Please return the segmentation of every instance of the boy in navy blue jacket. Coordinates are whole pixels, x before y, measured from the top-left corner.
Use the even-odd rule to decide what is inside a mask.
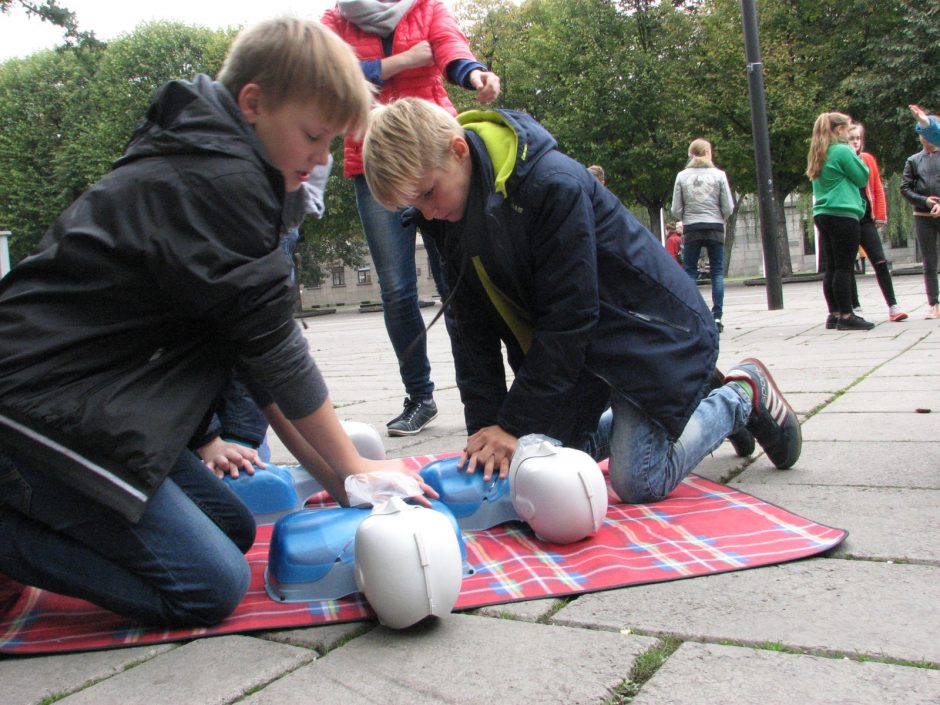
[[[778,468],[788,468],[798,460],[801,447],[800,423],[759,360],[745,359],[716,386],[713,379],[719,339],[712,316],[697,290],[651,234],[584,167],[561,153],[551,135],[527,114],[503,110],[471,111],[454,118],[424,100],[406,98],[373,111],[364,145],[365,174],[374,195],[387,207],[412,206],[421,231],[435,240],[442,254],[453,306],[447,317],[469,437],[464,452],[470,473],[481,465],[487,479],[496,471],[505,476],[519,436],[540,432],[601,458],[609,455],[611,484],[623,502],[647,502],[661,500],[711,451],[733,432],[746,425]],[[515,377],[507,390],[500,343],[504,344]]]
[[[169,83],[158,92],[133,139],[114,169],[75,201],[46,233],[36,254],[22,261],[0,284],[0,597],[10,580],[82,598],[146,623],[195,626],[217,623],[235,609],[248,587],[250,571],[243,554],[254,542],[255,523],[248,509],[186,448],[236,366],[250,383],[253,395],[291,452],[338,500],[344,500],[343,479],[350,474],[404,466],[361,459],[338,421],[322,378],[293,319],[294,290],[290,266],[279,243],[285,194],[299,189],[316,166],[327,162],[332,137],[364,126],[372,97],[352,52],[337,36],[317,23],[288,18],[262,23],[239,34],[216,81],[205,76]]]

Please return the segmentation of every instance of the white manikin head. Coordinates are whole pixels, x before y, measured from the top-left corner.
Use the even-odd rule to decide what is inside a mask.
[[[372,426],[363,422],[341,420],[342,427],[351,440],[361,457],[374,460],[384,460],[386,456],[383,443],[379,434]]]
[[[356,562],[356,583],[383,625],[396,629],[406,628],[431,615],[442,616],[450,613],[457,599],[463,575],[461,551],[454,528],[444,513],[409,504],[396,497],[377,506],[361,524],[356,534],[355,556]]]
[[[509,476],[513,507],[541,539],[558,544],[572,543],[594,534],[600,528],[607,511],[607,489],[603,474],[595,461],[584,452],[554,445],[547,440],[536,444],[519,446],[512,459]]]

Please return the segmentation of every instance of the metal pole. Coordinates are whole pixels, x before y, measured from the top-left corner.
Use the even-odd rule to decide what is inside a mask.
[[[742,0],[742,10],[754,146],[758,184],[759,207],[767,297],[769,310],[783,309],[782,285],[776,247],[776,214],[763,78],[755,0]]]

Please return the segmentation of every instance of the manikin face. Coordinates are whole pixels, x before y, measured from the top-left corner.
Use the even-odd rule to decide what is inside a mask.
[[[247,84],[239,94],[239,106],[247,121],[253,125],[256,134],[264,146],[271,162],[283,173],[286,192],[296,191],[308,178],[314,167],[328,163],[331,141],[341,132],[336,127],[325,122],[320,116],[320,111],[314,101],[289,101],[272,108],[257,84]]]
[[[469,193],[472,165],[468,146],[463,136],[453,136],[450,146],[450,154],[444,165],[427,171],[417,183],[418,196],[414,198],[411,204],[417,208],[427,220],[440,220],[456,222],[462,219],[466,209]]]
[[[850,129],[848,136],[848,142],[857,154],[861,153],[863,146],[863,138],[862,129],[855,127]]]

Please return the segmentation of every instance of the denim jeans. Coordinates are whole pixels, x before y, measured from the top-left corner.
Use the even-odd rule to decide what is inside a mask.
[[[751,409],[751,400],[732,382],[714,390],[699,403],[678,440],[671,444],[664,430],[630,402],[615,397],[611,407],[602,415],[590,447],[591,454],[597,461],[609,456],[609,472],[612,487],[622,501],[629,503],[647,503],[662,500],[711,452],[721,444],[727,436],[745,424]]]
[[[282,234],[280,242],[281,249],[283,250],[288,260],[291,270],[291,283],[296,283],[296,269],[294,257],[298,247],[300,237],[299,228],[291,228]]]
[[[697,239],[695,240],[686,240],[683,246],[683,256],[684,268],[693,281],[697,281],[698,273],[698,262],[702,248],[706,248],[710,271],[711,281],[712,310],[713,316],[716,320],[721,320],[723,311],[724,289],[723,272],[724,250],[723,243],[713,240]]]
[[[930,306],[936,305],[940,299],[938,295],[938,251],[940,251],[940,220],[930,217],[914,216],[914,229],[923,260],[923,270],[926,296]]]
[[[99,504],[49,474],[36,470],[27,457],[0,449],[0,572],[22,583],[77,597],[143,623],[176,626],[208,626],[219,622],[233,611],[249,588],[250,569],[243,554],[254,543],[255,521],[245,505],[189,451],[183,450],[171,472],[149,500],[140,522],[132,523],[109,508]]]
[[[381,292],[386,329],[398,360],[401,378],[407,393],[412,397],[427,396],[433,392],[434,386],[430,378],[431,368],[428,360],[424,321],[419,308],[415,254],[416,229],[414,225],[406,227],[400,222],[401,211],[389,211],[376,201],[369,190],[364,177],[360,175],[354,178],[358,212],[374,264]],[[439,277],[438,253],[432,242],[426,241],[425,245],[431,265],[431,271],[440,292],[444,296]]]

